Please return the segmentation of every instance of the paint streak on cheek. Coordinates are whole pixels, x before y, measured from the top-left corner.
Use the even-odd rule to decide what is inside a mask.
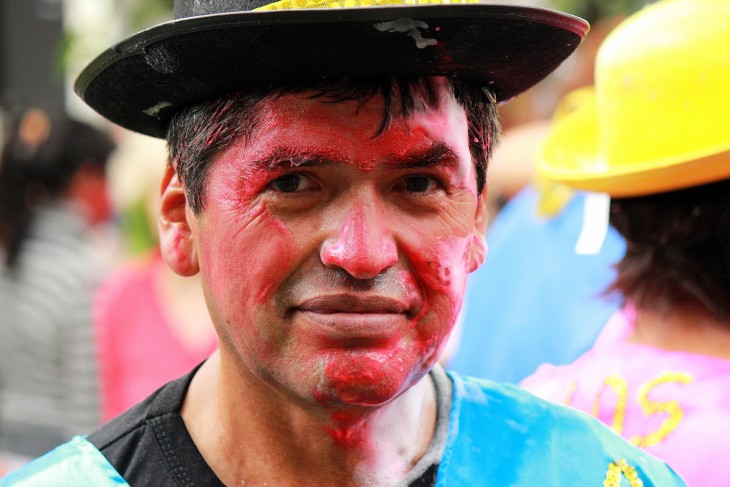
[[[231,209],[226,213],[233,216],[219,223],[221,237],[205,251],[208,275],[213,279],[212,286],[217,296],[227,296],[235,300],[247,301],[254,305],[270,303],[293,262],[294,240],[290,230],[261,203],[239,213]],[[254,252],[250,249],[265,249],[265,256],[260,252]]]
[[[267,228],[261,230],[259,241],[252,248],[266,248],[267,242],[271,247],[270,255],[275,258],[266,260],[271,264],[261,270],[262,287],[254,296],[256,304],[266,304],[272,302],[282,282],[290,272],[291,267],[294,260],[295,244],[293,233],[279,220],[270,213],[266,211],[262,216]]]
[[[471,235],[464,237],[438,237],[436,244],[431,252],[421,253],[412,251],[410,260],[414,268],[414,272],[431,307],[442,313],[448,311],[449,315],[440,317],[440,319],[448,319],[451,324],[459,312],[464,296],[465,285],[470,262],[469,257],[472,240]],[[443,301],[436,308],[434,300]]]
[[[428,296],[412,272],[404,271],[400,271],[400,281],[404,283],[406,302],[421,302],[421,307],[410,321],[409,328],[412,329],[416,327],[420,321],[430,310],[430,301]]]

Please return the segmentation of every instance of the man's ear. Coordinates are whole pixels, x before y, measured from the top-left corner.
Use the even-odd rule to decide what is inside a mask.
[[[472,272],[479,268],[485,260],[488,250],[486,239],[486,232],[488,219],[487,204],[487,190],[485,187],[478,199],[478,203],[476,211],[470,252],[469,257],[469,262],[468,271]]]
[[[187,219],[185,189],[179,180],[173,164],[168,164],[162,179],[161,188],[160,208],[158,222],[160,246],[163,259],[173,271],[182,276],[191,276],[199,272],[199,267],[193,234]]]

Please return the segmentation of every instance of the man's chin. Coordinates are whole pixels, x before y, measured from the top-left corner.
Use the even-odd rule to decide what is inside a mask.
[[[324,405],[362,407],[374,407],[386,404],[399,395],[411,385],[409,379],[412,375],[411,367],[404,367],[404,361],[400,358],[370,352],[365,354],[356,354],[345,357],[330,357],[325,367],[323,381],[314,392],[315,400]]]

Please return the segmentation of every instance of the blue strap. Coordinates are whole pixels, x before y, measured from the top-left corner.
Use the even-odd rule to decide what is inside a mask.
[[[437,487],[472,486],[573,486],[600,487],[604,485],[656,487],[685,486],[680,478],[666,465],[634,447],[592,417],[565,407],[539,400],[519,387],[466,378],[450,373],[455,387],[445,454],[437,474]]]
[[[15,471],[0,479],[0,487],[130,487],[128,484],[95,446],[82,437],[76,436],[71,440]]]

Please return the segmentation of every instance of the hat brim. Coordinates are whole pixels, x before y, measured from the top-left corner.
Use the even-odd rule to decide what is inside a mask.
[[[536,168],[540,174],[554,181],[559,182],[580,190],[606,193],[616,198],[632,197],[677,190],[730,178],[730,144],[689,153],[677,154],[672,157],[649,160],[641,160],[620,164],[612,164],[605,156],[601,148],[597,106],[594,99],[557,121],[538,151]]]
[[[156,137],[164,137],[171,116],[182,107],[232,92],[284,82],[312,80],[327,77],[385,75],[451,75],[483,81],[494,93],[498,101],[505,101],[526,90],[548,75],[578,46],[588,30],[588,24],[580,18],[545,9],[487,4],[434,5],[240,12],[195,17],[164,23],[134,35],[101,54],[79,75],[74,90],[89,106],[108,119],[131,130]],[[416,27],[415,32],[407,29],[409,21]],[[388,22],[394,22],[395,29],[388,29]]]

